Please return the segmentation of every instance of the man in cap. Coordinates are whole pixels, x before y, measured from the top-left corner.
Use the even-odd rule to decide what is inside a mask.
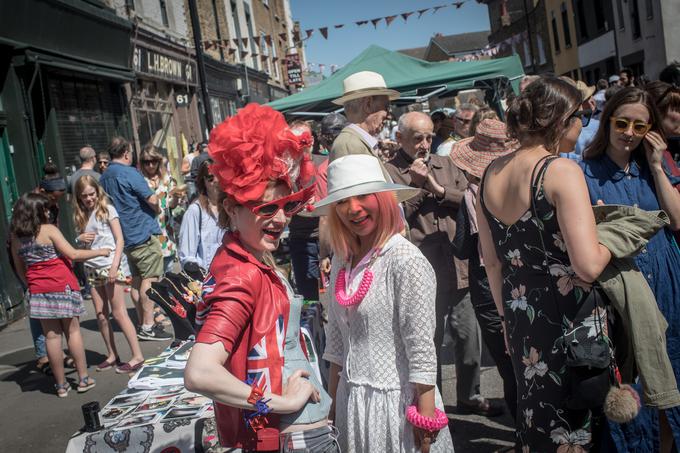
[[[339,157],[351,154],[367,154],[378,157],[378,136],[389,113],[391,101],[399,98],[399,93],[394,90],[388,89],[383,78],[380,74],[369,71],[361,71],[348,76],[343,82],[344,89],[343,96],[333,101],[335,104],[344,106],[345,115],[350,124],[342,130],[334,142],[329,157],[331,162]]]
[[[87,145],[79,149],[79,159],[81,163],[81,167],[69,177],[69,186],[68,184],[69,193],[75,194],[75,186],[80,177],[87,175],[91,176],[99,182],[100,174],[94,170],[97,163],[97,153],[91,146]]]
[[[608,80],[609,86],[611,87],[615,85],[621,86],[620,76],[615,74],[613,75],[611,75]]]
[[[497,415],[499,410],[479,395],[479,379],[481,356],[480,333],[470,299],[467,277],[467,262],[456,259],[453,254],[452,242],[456,232],[456,217],[468,182],[463,172],[455,166],[450,158],[430,154],[434,126],[429,116],[420,112],[411,112],[400,116],[397,137],[400,147],[395,158],[386,164],[386,168],[394,182],[423,189],[419,195],[403,202],[404,214],[410,230],[411,241],[418,247],[434,268],[437,281],[435,343],[438,360],[437,384],[441,387],[441,367],[440,354],[447,322],[455,343],[455,358],[457,381],[457,400],[459,405],[475,413],[486,415]]]

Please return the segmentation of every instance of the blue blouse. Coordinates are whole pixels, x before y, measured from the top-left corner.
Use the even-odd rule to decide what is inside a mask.
[[[217,220],[202,208],[198,202],[194,202],[188,208],[183,217],[180,230],[179,241],[179,259],[182,267],[189,262],[194,262],[207,271],[217,250],[221,245],[223,236],[225,231],[219,226]]]
[[[669,325],[666,333],[668,354],[675,372],[676,380],[680,383],[680,252],[669,229],[665,228],[652,237],[647,245],[635,259],[636,264],[645,277],[657,300],[658,305]],[[606,204],[618,204],[638,207],[644,210],[661,210],[657,197],[654,180],[646,161],[640,164],[631,160],[628,172],[622,169],[605,154],[598,158],[579,162],[584,173],[592,204],[596,204],[599,199]],[[644,407],[637,419],[626,425],[611,425],[611,433],[619,451],[657,451],[658,446],[654,440],[658,416],[656,412]],[[677,443],[680,438],[680,408],[675,408],[667,413]]]

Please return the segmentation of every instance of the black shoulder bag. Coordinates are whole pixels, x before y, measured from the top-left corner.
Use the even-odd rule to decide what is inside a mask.
[[[570,409],[575,410],[592,409],[602,407],[613,380],[612,370],[613,358],[612,350],[608,339],[604,332],[604,326],[600,314],[600,309],[606,307],[608,300],[596,281],[592,287],[586,299],[572,321],[571,330],[563,325],[563,335],[557,342],[557,347],[562,350],[567,370],[567,380],[570,392],[565,405]],[[539,182],[544,175],[550,160],[546,160],[534,180],[537,165],[532,172],[531,201],[532,215],[539,220],[535,202],[538,191]],[[543,236],[542,226],[539,221],[538,227],[541,244],[545,258],[547,277],[550,282],[549,286],[554,302],[558,300],[555,282],[549,271],[549,257]],[[595,313],[592,326],[582,324],[585,319],[594,316],[590,309],[595,306]],[[591,328],[595,329],[595,336],[588,336]],[[558,307],[558,312],[564,317]]]

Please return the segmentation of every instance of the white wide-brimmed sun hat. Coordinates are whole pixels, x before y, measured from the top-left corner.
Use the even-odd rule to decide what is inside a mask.
[[[314,209],[311,214],[315,216],[326,215],[331,204],[350,197],[382,192],[394,191],[399,202],[407,200],[417,195],[420,189],[404,185],[386,182],[381,166],[377,158],[369,155],[360,154],[344,156],[336,159],[328,165],[328,195],[314,204]]]
[[[347,102],[352,100],[370,96],[375,96],[384,95],[389,97],[390,101],[400,98],[400,92],[387,88],[386,83],[382,75],[371,71],[362,71],[352,74],[343,80],[343,96],[332,101],[334,103],[338,105],[343,105]]]

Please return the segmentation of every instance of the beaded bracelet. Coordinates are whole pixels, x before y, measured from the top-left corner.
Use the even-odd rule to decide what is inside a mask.
[[[437,432],[448,425],[448,418],[445,413],[437,408],[435,408],[435,413],[434,417],[425,417],[419,413],[415,405],[412,405],[407,408],[406,415],[406,420],[415,427],[423,429],[430,432]]]
[[[271,399],[265,400],[264,395],[265,388],[260,386],[253,380],[248,379],[244,382],[251,386],[251,392],[247,400],[248,403],[255,406],[255,411],[248,411],[244,410],[244,419],[247,427],[251,428],[254,431],[264,428],[268,420],[267,420],[266,415],[272,411],[267,404]]]

